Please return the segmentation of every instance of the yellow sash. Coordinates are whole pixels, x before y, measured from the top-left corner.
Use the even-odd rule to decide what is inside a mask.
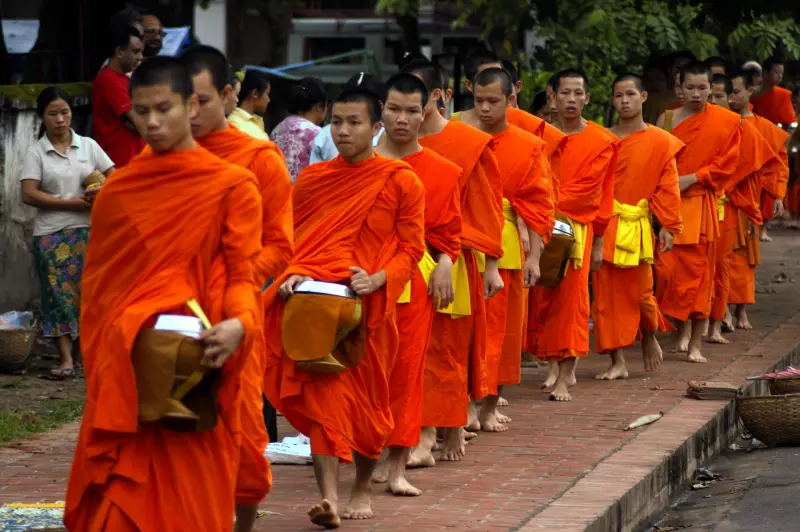
[[[502,202],[502,208],[504,220],[502,231],[502,243],[503,255],[498,262],[499,269],[518,270],[522,269],[522,260],[519,230],[517,226],[517,215],[513,210],[510,201],[503,197]]]
[[[613,215],[618,216],[618,225],[616,234],[613,264],[622,267],[636,267],[641,262],[652,264],[654,259],[652,237],[651,213],[646,199],[642,199],[636,206],[621,203],[614,199]]]
[[[453,319],[471,314],[471,309],[469,287],[469,281],[465,262],[461,254],[452,267],[452,279],[454,291],[454,301],[446,308],[437,311],[446,314],[451,314]],[[437,264],[427,250],[419,264],[419,268],[427,285],[429,284],[430,278]],[[410,303],[411,295],[411,284],[409,281],[398,300],[398,304]]]
[[[574,241],[568,258],[572,261],[574,269],[581,269],[588,232],[588,227],[586,224],[582,224],[562,215],[563,220],[570,224],[573,231]]]
[[[718,217],[718,221],[723,222],[725,219],[725,210],[724,205],[731,200],[725,195],[721,196],[717,198]]]

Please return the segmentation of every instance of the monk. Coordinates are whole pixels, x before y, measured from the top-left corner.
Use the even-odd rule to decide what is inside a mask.
[[[609,130],[620,139],[619,153],[614,176],[614,215],[604,234],[603,260],[598,271],[593,276],[594,299],[593,304],[595,351],[600,354],[610,354],[611,362],[609,369],[594,378],[601,380],[625,379],[629,376],[623,349],[634,344],[640,333],[645,371],[657,371],[663,360],[663,353],[654,333],[669,331],[670,326],[659,310],[653,291],[654,234],[652,220],[657,220],[660,227],[657,237],[659,252],[666,253],[672,248],[674,236],[681,233],[680,195],[675,157],[684,145],[670,134],[644,122],[643,106],[648,96],[640,77],[634,74],[622,74],[612,84],[613,102],[620,121]]]
[[[715,275],[715,246],[719,232],[717,208],[717,192],[722,190],[736,167],[741,130],[741,119],[729,111],[708,103],[712,76],[709,69],[701,63],[695,62],[682,66],[680,76],[683,104],[678,110],[666,112],[659,117],[658,126],[678,137],[687,146],[677,155],[677,160],[681,193],[681,215],[684,225],[684,232],[675,238],[673,250],[669,253],[659,253],[656,258],[657,298],[662,312],[680,323],[677,350],[686,353],[689,362],[706,362],[701,351],[701,341],[706,323],[710,315]]]
[[[87,399],[69,480],[64,521],[68,531],[184,531],[189,523],[194,531],[232,531],[241,429],[237,407],[240,375],[254,337],[260,333],[260,318],[251,263],[260,250],[261,206],[256,180],[250,172],[225,162],[194,144],[190,122],[200,109],[188,71],[175,58],[153,57],[136,69],[130,82],[133,122],[148,147],[107,181],[93,206],[91,237],[83,276],[81,330],[87,389]],[[141,331],[153,328],[160,314],[194,314],[186,304],[194,298],[214,325],[199,336],[204,345],[205,366],[219,371],[218,414],[214,428],[201,432],[179,432],[158,421],[141,421],[137,376],[132,360],[133,346]],[[223,284],[212,286],[216,268],[223,268]]]
[[[430,106],[445,89],[443,80],[436,66],[425,61],[408,64],[404,70],[421,78],[431,92],[424,120],[420,128],[420,144],[446,158],[461,168],[459,183],[462,220],[461,253],[454,267],[466,277],[469,290],[469,306],[461,306],[451,314],[436,312],[427,353],[423,399],[423,428],[420,445],[412,453],[409,466],[430,466],[435,464],[431,451],[436,443],[436,426],[445,429],[441,459],[447,461],[461,460],[465,453],[464,427],[468,421],[470,399],[481,400],[489,393],[486,362],[487,329],[486,298],[494,297],[503,287],[497,260],[502,256],[502,183],[496,158],[491,148],[492,136],[460,122],[447,120],[437,113],[431,112]],[[475,253],[483,253],[486,258],[485,272],[481,274]],[[476,415],[470,424],[478,422]]]
[[[425,187],[425,255],[397,306],[397,326],[400,338],[398,353],[389,378],[391,409],[395,425],[386,444],[388,449],[373,476],[373,483],[388,482],[388,490],[395,495],[417,496],[423,493],[407,481],[405,471],[412,448],[419,444],[422,424],[422,401],[425,376],[425,359],[435,311],[447,309],[454,302],[453,265],[460,253],[461,220],[458,181],[461,171],[458,166],[419,144],[418,136],[430,92],[420,79],[410,73],[400,73],[386,81],[387,97],[384,105],[382,119],[386,132],[375,151],[391,159],[403,160],[411,166]]]
[[[521,355],[526,324],[525,316],[527,301],[524,289],[534,285],[540,276],[539,265],[543,243],[548,241],[555,221],[551,177],[544,141],[509,123],[506,114],[513,96],[513,80],[505,69],[494,67],[481,70],[473,80],[472,88],[475,107],[461,114],[461,121],[493,136],[492,145],[498,161],[503,185],[503,212],[505,220],[503,231],[503,256],[499,265],[504,287],[497,296],[487,303],[488,321],[489,326],[487,348],[490,393],[483,401],[478,421],[482,430],[489,432],[503,432],[509,430],[498,418],[497,407],[500,393],[504,386],[520,384]],[[520,235],[523,231],[528,245],[524,246]]]
[[[727,75],[727,65],[728,63],[725,58],[718,56],[710,56],[703,61],[704,64],[709,67],[713,75]]]
[[[736,255],[744,257],[744,279],[739,275],[736,280],[746,282],[748,245],[752,246],[750,254],[753,258],[753,283],[748,283],[752,288],[754,301],[754,270],[758,252],[754,239],[757,235],[757,227],[762,224],[760,205],[763,178],[775,180],[770,162],[780,163],[775,153],[753,124],[743,120],[738,160],[736,170],[724,185],[723,194],[717,201],[720,231],[720,237],[716,247],[715,267],[716,275],[710,320],[709,343],[729,344],[722,334],[722,322],[727,314],[730,294],[735,288],[732,276],[733,265]],[[733,98],[733,86],[728,76],[714,75],[712,82],[712,90],[720,90],[718,85],[722,84],[722,89],[730,100],[719,103],[721,107],[728,109]],[[748,102],[744,104],[750,114]],[[740,96],[737,105],[744,100]],[[738,254],[734,250],[742,250]]]
[[[209,46],[197,46],[181,54],[181,60],[193,77],[194,88],[200,102],[200,111],[192,122],[192,131],[199,144],[224,160],[249,170],[259,179],[262,201],[262,250],[253,264],[259,300],[262,288],[269,279],[278,276],[288,264],[293,248],[291,201],[291,180],[285,163],[279,150],[272,142],[255,138],[229,125],[225,117],[225,102],[234,96],[230,81],[231,77],[227,60],[221,52]],[[254,352],[249,354],[242,378],[242,415],[243,435],[239,479],[237,486],[237,531],[250,532],[254,527],[258,505],[268,493],[271,482],[269,467],[264,455],[269,439],[263,417],[263,381],[265,358],[264,338],[259,338],[254,344]]]
[[[758,150],[769,159],[759,168],[760,194],[760,215],[764,222],[761,240],[766,238],[766,221],[773,217],[783,216],[783,203],[781,199],[785,196],[789,177],[788,158],[786,143],[789,134],[768,120],[752,113],[749,103],[754,91],[754,83],[751,75],[745,71],[738,71],[731,75],[732,91],[730,99],[730,109],[743,117],[746,123],[752,124],[769,145],[776,157],[768,157],[769,151],[765,149]],[[755,267],[759,262],[757,242],[750,240],[743,243],[738,239],[731,261],[729,303],[735,305],[735,328],[748,329],[752,327],[747,317],[746,306],[755,302]],[[748,215],[749,220],[756,219]],[[740,162],[744,157],[740,155]]]
[[[589,102],[588,83],[586,76],[577,70],[563,70],[556,75],[555,90],[558,112],[566,139],[552,164],[557,201],[555,206],[556,218],[571,226],[575,240],[563,278],[556,287],[535,286],[531,295],[536,314],[529,323],[529,342],[538,358],[552,363],[544,388],[552,388],[550,399],[556,401],[571,401],[569,387],[575,384],[574,372],[577,358],[589,356],[589,325],[590,312],[588,286],[589,269],[597,270],[602,262],[603,236],[612,216],[614,196],[614,177],[619,141],[615,136],[596,124],[582,118],[583,107]]]
[[[341,519],[370,519],[373,515],[369,498],[372,472],[393,428],[388,379],[397,354],[399,340],[395,317],[395,305],[424,254],[424,188],[408,164],[374,154],[372,141],[381,126],[381,105],[378,95],[364,89],[354,88],[343,91],[332,103],[331,133],[340,155],[331,161],[310,165],[299,174],[293,191],[295,254],[289,266],[267,290],[265,299],[267,348],[265,391],[268,399],[295,428],[310,438],[315,476],[323,499],[308,512],[312,523],[327,528],[338,528]],[[318,328],[303,329],[303,313],[284,315],[303,284],[310,280],[343,285],[341,298],[359,303],[358,323],[339,350],[351,361],[335,373],[314,372],[288,356],[285,345],[298,345],[308,335],[319,334]],[[338,492],[339,462],[355,462],[356,476],[348,505],[340,512]]]
[[[778,57],[771,57],[762,64],[762,84],[758,95],[752,98],[753,112],[757,115],[764,117],[787,131],[797,120],[792,103],[792,94],[790,90],[780,87],[784,74],[784,61]]]
[[[548,102],[550,119],[548,122],[557,129],[563,131],[563,129],[558,113],[558,108],[555,90],[555,75],[548,80],[546,88],[546,94]]]

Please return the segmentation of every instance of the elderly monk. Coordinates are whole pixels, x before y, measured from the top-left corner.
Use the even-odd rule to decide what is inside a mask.
[[[505,222],[503,230],[503,256],[499,264],[504,287],[497,296],[487,303],[488,325],[487,356],[490,394],[484,399],[479,416],[480,429],[489,432],[503,432],[509,429],[498,420],[497,405],[503,386],[520,384],[521,355],[525,326],[526,296],[524,288],[533,286],[540,276],[539,263],[543,242],[548,241],[554,224],[553,192],[549,166],[544,141],[507,122],[506,113],[513,91],[512,79],[503,68],[489,68],[480,71],[473,80],[472,88],[475,107],[461,114],[461,121],[493,136],[492,146],[497,158],[503,184],[503,211]],[[525,250],[520,237],[523,231],[529,244]]]
[[[762,189],[762,177],[771,180],[775,179],[772,163],[781,164],[775,153],[753,124],[743,120],[742,125],[739,153],[736,170],[724,185],[723,194],[717,199],[720,231],[720,237],[716,247],[715,267],[716,275],[710,320],[709,342],[723,344],[729,343],[722,335],[722,323],[728,311],[729,296],[733,288],[733,280],[731,274],[736,250],[741,250],[745,258],[745,266],[748,253],[753,259],[753,273],[758,254],[757,229],[763,222],[761,217],[760,200]],[[728,76],[714,75],[712,82],[712,90],[720,90],[718,85],[722,84],[722,89],[731,100],[734,88]],[[717,105],[729,109],[729,101],[722,101]],[[754,300],[754,277],[752,288]]]
[[[421,78],[431,92],[424,120],[420,129],[420,144],[446,158],[461,168],[459,181],[462,221],[462,252],[453,268],[466,277],[469,288],[469,305],[460,305],[451,315],[436,312],[427,354],[423,400],[423,430],[420,444],[412,453],[409,466],[432,466],[434,462],[431,450],[436,443],[436,427],[444,428],[444,442],[441,459],[447,461],[461,460],[465,454],[464,426],[468,420],[469,397],[479,400],[488,395],[488,378],[486,364],[487,318],[485,299],[495,296],[503,287],[497,261],[502,255],[502,183],[496,158],[491,148],[491,136],[460,122],[447,120],[437,113],[431,112],[431,104],[445,89],[439,69],[430,62],[412,62],[403,69]],[[486,257],[486,269],[482,276],[475,253],[483,253]]]
[[[676,238],[671,253],[658,254],[656,258],[657,296],[662,312],[680,322],[677,350],[688,353],[688,362],[707,362],[701,352],[701,338],[711,310],[715,272],[716,245],[719,233],[717,197],[735,170],[741,133],[741,119],[729,111],[708,103],[712,76],[709,69],[701,63],[694,62],[683,66],[680,71],[680,87],[683,95],[682,106],[674,111],[667,111],[659,117],[658,126],[678,137],[686,146],[678,155],[677,160],[681,193],[681,214],[684,225],[684,232]]]
[[[784,76],[785,62],[778,57],[773,56],[763,63],[761,89],[758,95],[752,98],[753,112],[769,120],[783,129],[788,131],[792,124],[797,121],[792,102],[792,95],[791,91],[780,86]]]
[[[619,153],[614,178],[614,215],[604,235],[603,263],[593,277],[594,300],[593,305],[595,348],[597,353],[611,355],[611,367],[595,377],[600,380],[611,380],[629,377],[623,349],[634,344],[641,332],[644,371],[656,371],[663,361],[662,351],[654,333],[671,330],[659,309],[653,291],[654,233],[652,223],[654,217],[661,228],[657,236],[659,252],[666,253],[672,248],[674,236],[681,233],[680,195],[675,157],[684,145],[671,135],[643,121],[643,105],[648,95],[643,86],[641,78],[634,74],[622,74],[612,84],[613,102],[620,121],[609,130],[620,139]]]
[[[789,136],[786,132],[769,121],[752,113],[749,103],[754,89],[752,76],[744,71],[738,71],[731,75],[732,91],[730,98],[730,109],[743,117],[746,124],[752,124],[769,145],[776,156],[763,164],[759,170],[760,192],[760,214],[766,228],[766,219],[783,216],[783,204],[782,199],[786,192],[789,175],[786,141]],[[744,242],[738,237],[730,266],[730,291],[728,302],[735,305],[735,328],[746,329],[751,328],[746,311],[746,305],[755,303],[755,267],[760,261],[758,243],[751,240]],[[768,154],[767,149],[760,149],[759,153]],[[746,213],[751,221],[756,218]],[[762,241],[766,235],[765,230],[761,237]],[[745,157],[740,155],[740,164]]]
[[[397,326],[400,338],[398,353],[389,379],[391,408],[395,426],[386,444],[388,451],[372,478],[375,483],[388,482],[388,490],[395,495],[416,496],[422,493],[405,479],[405,468],[412,448],[419,444],[422,424],[422,402],[424,383],[425,358],[435,311],[446,311],[454,301],[453,265],[460,253],[461,220],[458,181],[461,171],[459,167],[419,144],[418,136],[430,92],[420,79],[410,73],[400,73],[386,81],[387,95],[382,118],[386,133],[375,151],[386,157],[405,161],[411,166],[425,187],[425,230],[426,252],[397,306]]]
[[[332,106],[331,132],[340,155],[333,160],[309,166],[300,173],[294,185],[293,200],[296,239],[295,254],[287,269],[267,291],[265,300],[267,349],[265,388],[268,399],[296,429],[310,437],[315,476],[323,499],[308,512],[313,523],[330,529],[339,526],[341,519],[369,519],[373,515],[369,496],[372,472],[393,427],[388,378],[397,354],[399,340],[395,316],[395,306],[424,254],[424,188],[407,163],[376,155],[371,142],[381,125],[381,104],[377,95],[363,89],[346,89],[335,100]],[[335,315],[330,339],[322,336],[328,325],[308,318],[312,303],[321,309],[331,301],[325,298],[301,299],[309,294],[302,286],[313,280],[328,288],[341,285],[339,300],[356,305]],[[339,462],[355,461],[356,475],[348,505],[340,512],[338,492]],[[335,348],[325,358],[333,358],[334,351],[345,357],[345,362],[331,362],[340,369],[329,373],[324,365],[309,364],[313,346],[326,344]],[[353,317],[351,330],[337,328],[335,319],[347,318],[346,311]],[[300,295],[298,306],[291,299]]]
[[[544,388],[552,388],[549,399],[557,401],[571,401],[570,387],[575,383],[576,358],[589,356],[589,323],[590,311],[588,287],[589,270],[599,268],[602,260],[603,236],[612,216],[614,201],[614,177],[619,139],[595,123],[583,119],[582,112],[590,97],[587,91],[588,82],[584,74],[575,70],[563,70],[556,75],[556,95],[558,111],[566,138],[562,147],[552,162],[557,200],[555,208],[557,219],[571,226],[575,239],[563,277],[556,287],[535,286],[531,295],[536,313],[528,332],[537,357],[552,363]]]
[[[71,531],[184,531],[189,523],[194,531],[231,531],[241,431],[237,406],[241,374],[253,338],[261,332],[251,264],[260,250],[261,206],[257,184],[252,173],[225,162],[193,143],[190,121],[199,110],[189,73],[176,59],[154,56],[135,70],[130,85],[134,124],[149,146],[107,181],[94,204],[91,237],[83,276],[81,329],[87,388],[87,398],[68,486],[64,522]],[[160,351],[144,352],[153,359],[134,368],[134,342],[155,325],[160,314],[192,315],[190,300],[195,300],[215,325],[201,334],[206,367],[211,368],[219,384],[215,425],[200,432],[179,432],[161,421],[165,409],[140,419],[146,406],[151,413],[156,406],[147,387],[137,389],[139,378],[151,384],[156,377],[143,371],[151,365],[164,366]],[[212,282],[221,275],[223,284]],[[173,363],[167,374],[177,371]]]
[[[229,125],[225,117],[225,101],[233,97],[233,89],[229,83],[231,76],[227,60],[221,52],[209,46],[197,46],[183,53],[180,59],[193,77],[194,88],[199,100],[200,110],[192,122],[192,131],[199,144],[224,160],[250,170],[258,178],[262,200],[262,250],[253,264],[259,302],[262,298],[260,289],[268,280],[280,274],[291,258],[292,247],[291,182],[286,165],[279,150],[272,142],[254,138]],[[237,531],[248,532],[254,528],[258,504],[268,493],[271,482],[269,467],[264,455],[269,440],[264,421],[262,396],[265,355],[263,337],[258,337],[253,346],[253,352],[249,354],[242,378],[242,415],[243,435],[239,478],[237,484]]]

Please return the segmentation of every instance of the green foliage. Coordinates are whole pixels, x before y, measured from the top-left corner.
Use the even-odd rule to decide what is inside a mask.
[[[791,18],[782,18],[776,14],[763,15],[756,17],[751,13],[750,20],[742,22],[728,35],[728,43],[733,51],[741,57],[763,59],[772,55],[776,49],[780,45],[789,58],[796,59],[800,58],[800,45],[797,38],[800,34],[800,25]]]
[[[64,424],[75,421],[80,417],[83,407],[83,398],[51,399],[44,398],[38,401],[33,410],[21,411],[0,411],[0,444],[25,438],[29,435],[54,429]],[[5,388],[16,388],[21,387],[20,381],[13,381],[3,386]]]

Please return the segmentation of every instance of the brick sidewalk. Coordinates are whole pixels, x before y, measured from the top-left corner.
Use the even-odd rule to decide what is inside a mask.
[[[437,463],[435,468],[410,472],[411,481],[425,492],[420,498],[398,498],[377,492],[372,499],[376,518],[365,522],[345,522],[346,529],[391,531],[448,529],[484,531],[531,530],[583,530],[615,500],[653,471],[657,463],[715,416],[726,405],[721,402],[699,402],[683,397],[687,380],[720,378],[740,385],[744,377],[768,369],[800,343],[800,284],[773,284],[769,283],[781,271],[800,281],[800,233],[791,231],[772,231],[774,243],[762,245],[763,264],[757,273],[760,287],[768,286],[777,293],[757,293],[759,303],[748,313],[756,330],[726,335],[733,342],[729,346],[703,345],[709,364],[687,364],[680,355],[671,353],[672,339],[662,338],[666,361],[659,373],[647,374],[642,370],[638,348],[627,350],[631,376],[627,381],[599,382],[591,378],[608,364],[605,357],[593,356],[579,364],[573,403],[551,403],[538,387],[544,376],[544,369],[525,370],[522,386],[511,388],[503,395],[512,402],[503,412],[514,419],[509,432],[502,434],[482,434],[467,448],[467,458],[459,463]],[[0,503],[62,500],[77,427],[69,426],[0,451]],[[315,530],[304,515],[310,505],[319,499],[311,467],[274,466],[274,490],[261,508],[269,513],[258,524],[258,531]],[[666,417],[652,426],[628,433],[621,430],[639,416],[663,411]],[[352,480],[352,467],[345,467],[342,476],[342,493]],[[284,426],[282,436],[292,433]]]

